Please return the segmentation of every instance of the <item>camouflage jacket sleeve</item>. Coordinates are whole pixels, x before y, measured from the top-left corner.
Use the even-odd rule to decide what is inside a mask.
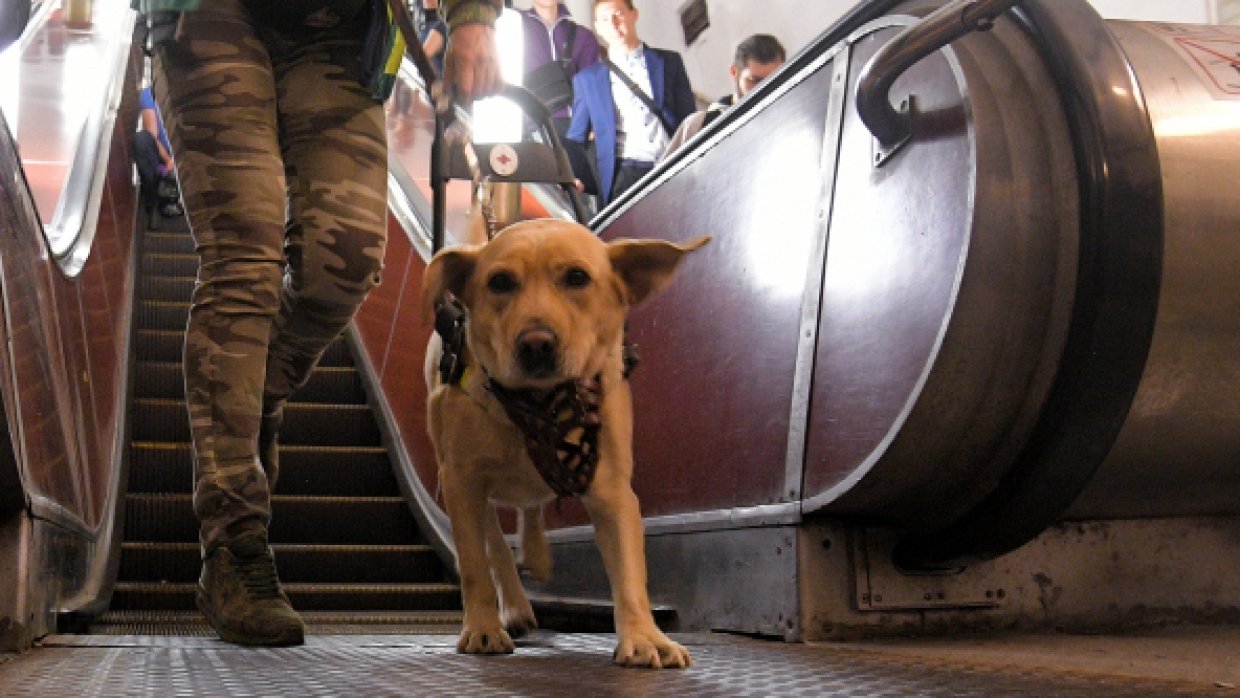
[[[442,0],[440,4],[442,16],[446,19],[451,30],[466,23],[480,23],[493,26],[496,18],[503,8],[503,0]]]

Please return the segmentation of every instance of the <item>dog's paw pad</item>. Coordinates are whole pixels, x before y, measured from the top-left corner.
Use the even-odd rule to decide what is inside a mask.
[[[656,639],[639,638],[635,639],[623,639],[617,646],[613,654],[613,663],[626,667],[649,668],[686,668],[692,665],[691,655],[683,646],[664,637]]]
[[[515,645],[510,635],[504,629],[498,629],[494,631],[474,631],[466,629],[462,632],[457,644],[457,652],[468,654],[509,654],[514,652]]]

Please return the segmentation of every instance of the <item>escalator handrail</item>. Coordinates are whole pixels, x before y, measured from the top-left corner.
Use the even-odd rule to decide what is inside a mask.
[[[881,166],[910,139],[912,132],[912,104],[907,102],[899,111],[890,102],[890,91],[895,82],[908,68],[966,34],[989,29],[997,17],[1012,7],[1017,0],[953,0],[903,31],[878,50],[862,69],[856,87],[856,109],[859,117],[881,145],[874,164]]]
[[[698,157],[701,150],[713,134],[721,133],[746,117],[749,112],[763,103],[767,95],[780,89],[789,81],[798,79],[802,70],[813,64],[864,25],[889,13],[906,0],[863,0],[834,22],[820,35],[787,61],[778,71],[765,79],[741,100],[705,127],[686,143],[657,163],[653,169],[633,186],[613,199],[593,217],[589,225],[593,229],[600,232],[625,210],[651,192],[653,186],[666,172],[678,168],[682,162]]]

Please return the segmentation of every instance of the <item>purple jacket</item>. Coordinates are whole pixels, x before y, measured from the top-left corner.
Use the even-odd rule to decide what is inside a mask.
[[[524,71],[528,73],[554,59],[559,59],[569,29],[568,25],[573,21],[565,5],[561,3],[558,10],[558,19],[551,32],[533,9],[519,11],[523,19],[524,41]],[[600,54],[599,44],[593,32],[584,26],[578,25],[571,53],[571,59],[569,71],[571,77],[584,68],[598,62]],[[567,107],[557,112],[554,116],[567,116],[569,112]]]

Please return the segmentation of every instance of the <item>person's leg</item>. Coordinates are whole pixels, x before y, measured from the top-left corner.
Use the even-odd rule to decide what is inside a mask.
[[[609,201],[613,201],[621,194],[635,184],[653,168],[653,163],[632,163],[623,160],[617,168]]]
[[[326,34],[313,43],[273,47],[282,132],[281,141],[289,192],[289,224],[286,237],[286,253],[289,263],[280,296],[280,310],[274,324],[263,396],[263,428],[260,440],[260,455],[271,479],[278,471],[277,435],[285,402],[308,378],[327,346],[341,334],[366,296],[378,282],[386,239],[387,208],[386,203],[387,151],[383,108],[357,80],[361,43],[357,29],[345,27]]]
[[[256,459],[255,444],[261,407],[261,392],[271,325],[278,308],[286,195],[278,148],[274,85],[267,52],[249,26],[247,15],[236,0],[226,0],[186,14],[182,38],[157,52],[153,85],[177,155],[180,184],[200,262],[187,328],[185,351],[186,392],[196,464],[194,507],[202,524],[201,539],[205,554],[243,532],[265,529],[270,520],[269,485]]]
[[[132,146],[134,162],[139,175],[140,187],[140,198],[144,207],[149,211],[158,203],[159,166],[161,161],[154,137],[148,131],[140,130],[133,135]]]
[[[237,0],[219,0],[185,16],[179,39],[160,46],[156,53],[153,87],[172,140],[183,197],[200,261],[187,327],[184,366],[194,459],[194,510],[199,519],[204,568],[198,594],[199,606],[223,639],[244,644],[296,644],[305,630],[280,589],[266,539],[271,515],[269,482],[258,461],[256,447],[261,411],[261,393],[272,321],[277,312],[282,269],[286,192],[278,145],[275,89],[267,50],[251,29],[247,15]]]
[[[562,146],[565,151],[575,176],[583,183],[585,194],[598,195],[598,189],[597,178],[594,171],[596,164],[590,161],[587,156],[587,150],[580,142],[569,139],[567,134],[571,119],[564,117],[554,117],[553,122]]]
[[[177,217],[183,214],[183,210],[180,204],[180,191],[175,174],[168,171],[159,178],[158,189],[159,208],[160,214],[166,217]]]

